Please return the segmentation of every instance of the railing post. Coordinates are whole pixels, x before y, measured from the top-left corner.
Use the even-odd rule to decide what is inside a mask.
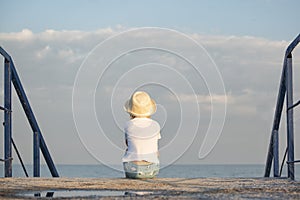
[[[13,62],[11,63],[12,77],[12,82],[15,88],[17,94],[19,98],[21,104],[24,110],[30,125],[33,131],[34,132],[38,132],[40,140],[39,139],[40,144],[40,148],[43,155],[50,171],[53,177],[59,177],[59,175],[57,171],[54,163],[48,150],[48,149],[41,132],[36,119],[32,110],[29,102],[22,85],[15,67],[14,66]]]
[[[33,176],[36,177],[40,177],[40,139],[39,134],[38,132],[34,132],[33,137]]]
[[[4,58],[4,69],[5,67],[4,74],[4,105],[5,103],[4,110],[4,144],[5,170],[4,168],[5,173],[5,177],[12,177],[12,157],[11,148],[12,144],[11,115],[11,85],[13,84],[20,101],[28,120],[31,127],[34,133],[37,132],[38,134],[38,145],[44,157],[50,171],[53,177],[59,177],[59,175],[49,152],[33,112],[31,108],[27,97],[20,80],[17,72],[15,68],[12,60],[8,53],[0,46],[0,53]],[[37,151],[37,148],[35,148],[36,155],[39,155],[40,152]],[[39,174],[39,170],[40,169],[36,170],[36,174]],[[39,162],[39,158],[34,161]]]
[[[294,129],[293,124],[294,126],[293,117],[293,109],[287,109],[287,137],[288,157],[287,161],[288,165],[288,177],[294,180],[294,133]],[[287,108],[289,108],[294,105],[293,104],[293,79],[292,60],[292,54],[290,53],[287,57],[287,61],[286,76],[287,74],[286,81],[287,93],[286,97],[287,101]]]
[[[274,177],[279,177],[279,149],[278,151],[279,147],[279,137],[278,130],[274,130],[273,133],[273,155],[274,159],[273,164],[273,171]]]
[[[286,62],[284,62],[280,82],[279,91],[278,93],[276,107],[274,116],[273,125],[271,133],[271,137],[269,145],[268,152],[265,169],[265,173],[264,176],[266,177],[270,177],[270,174],[272,165],[274,149],[274,144],[273,146],[274,138],[274,131],[277,130],[278,132],[281,119],[282,109],[283,111],[284,100],[286,92]]]
[[[6,110],[4,113],[4,141],[5,171],[5,177],[12,177],[12,144],[11,139],[12,135],[11,124],[11,111],[10,113],[11,107],[11,64],[9,60],[5,58],[4,65],[4,108],[5,106]]]

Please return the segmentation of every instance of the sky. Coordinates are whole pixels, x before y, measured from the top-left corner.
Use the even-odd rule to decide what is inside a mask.
[[[125,149],[122,128],[128,117],[122,107],[133,91],[139,89],[149,92],[158,104],[158,112],[152,117],[161,123],[162,128],[161,153],[161,162],[166,165],[175,164],[265,164],[284,53],[287,46],[299,33],[299,1],[294,0],[282,1],[259,0],[247,1],[198,1],[194,0],[182,1],[177,0],[155,1],[82,1],[33,1],[1,0],[0,45],[9,52],[13,59],[54,161],[59,164],[103,164],[110,165],[120,164],[122,155]],[[31,132],[15,93],[13,103],[13,136],[22,153],[26,163],[32,163]],[[285,122],[281,127],[281,158],[285,147]],[[295,86],[294,96],[295,102],[300,97],[298,80],[294,78]],[[294,64],[299,65],[299,49],[295,49]],[[299,128],[297,121],[300,116],[295,110],[295,129]],[[3,100],[3,83],[1,95]],[[295,67],[295,78],[298,71]],[[4,150],[0,149],[1,156]]]
[[[259,0],[247,1],[231,0],[227,2],[217,1],[201,1],[190,0],[186,1],[174,0],[176,1],[168,0],[162,2],[157,0],[151,1],[128,1],[116,0],[108,2],[99,0],[93,1],[92,0],[86,1],[81,0],[73,1],[69,0],[59,1],[38,1],[30,0],[25,2],[21,1],[13,0],[8,2],[6,1],[1,3],[2,11],[4,17],[1,18],[1,32],[16,32],[21,30],[27,28],[35,32],[41,32],[48,29],[63,30],[71,30],[94,31],[100,28],[113,27],[120,25],[126,27],[138,27],[153,26],[177,29],[189,32],[195,32],[204,34],[231,35],[235,35],[242,36],[247,35],[280,40],[287,40],[293,38],[298,32],[296,20],[298,16],[298,10],[299,2],[296,0],[290,0],[286,1],[282,0],[273,1],[269,0]]]

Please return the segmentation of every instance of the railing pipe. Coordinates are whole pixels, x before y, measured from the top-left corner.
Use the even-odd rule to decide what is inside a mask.
[[[277,143],[279,139],[278,132],[280,124],[282,111],[284,102],[284,98],[288,87],[289,87],[289,97],[286,97],[288,102],[287,103],[287,113],[288,135],[287,142],[288,140],[288,149],[289,147],[291,152],[290,155],[290,159],[293,159],[294,153],[293,120],[293,113],[292,108],[299,104],[300,104],[300,101],[293,105],[292,82],[292,52],[297,45],[300,41],[300,33],[290,44],[286,50],[284,58],[284,62],[281,76],[279,89],[274,117],[273,123],[267,157],[265,168],[265,172],[264,176],[269,178],[272,165],[273,158],[274,158],[273,169],[274,173],[274,177],[281,174],[280,172],[278,175],[277,165],[278,167],[278,157],[277,153],[278,149]],[[294,165],[290,165],[290,168],[288,174],[292,178],[294,174]],[[289,77],[287,77],[287,71],[289,70]],[[292,161],[288,161],[288,163],[295,163]],[[289,64],[289,69],[287,69]]]
[[[40,139],[39,134],[38,132],[34,132],[33,135],[33,161],[34,159],[33,168],[33,176],[36,177],[40,177]]]
[[[12,136],[12,132],[11,127],[12,129],[11,122],[11,112],[5,110],[4,115],[4,149],[5,169],[5,177],[12,177],[12,144],[11,140]],[[4,63],[4,106],[7,110],[11,110],[11,61],[5,58]]]
[[[273,156],[274,146],[273,144],[274,140],[274,131],[278,131],[281,119],[282,109],[283,111],[284,99],[286,91],[285,81],[286,77],[286,62],[284,62],[280,83],[276,106],[274,117],[273,124],[269,146],[266,164],[265,171],[265,172],[264,176],[269,178],[272,165]]]
[[[277,130],[274,130],[273,135],[273,154],[274,158],[273,167],[273,171],[274,177],[279,177],[279,135]]]
[[[288,160],[287,158],[288,166],[288,177],[293,180],[294,180],[294,132],[293,112],[293,109],[288,109],[287,112],[287,138],[288,156]],[[287,66],[286,70],[287,76],[286,82],[287,88],[286,103],[287,101],[287,108],[293,106],[293,79],[292,60],[292,56],[290,53],[287,57]]]
[[[14,86],[22,106],[24,110],[33,132],[36,132],[41,133],[40,129],[38,125],[37,121],[31,108],[27,97],[15,68],[13,62],[11,62],[12,80]],[[42,152],[49,169],[53,177],[57,177],[59,176],[53,161],[47,147],[43,137],[42,134],[39,134],[40,140],[40,148]]]
[[[0,46],[0,53],[5,59],[5,70],[6,68],[5,75],[5,109],[11,111],[11,82],[12,82],[28,120],[31,127],[34,133],[37,132],[39,137],[39,146],[42,152],[49,169],[53,177],[57,177],[59,176],[53,161],[49,152],[46,144],[42,135],[36,119],[33,112],[31,108],[27,97],[22,85],[15,67],[11,58],[7,52]],[[5,160],[5,167],[5,176],[12,176],[11,156],[11,112],[5,112]]]

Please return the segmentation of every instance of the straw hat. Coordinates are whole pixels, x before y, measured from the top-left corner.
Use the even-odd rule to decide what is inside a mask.
[[[156,112],[156,104],[154,100],[150,98],[150,97],[146,92],[140,91],[136,91],[131,97],[125,104],[124,107],[125,111],[137,117],[145,117],[150,116]]]

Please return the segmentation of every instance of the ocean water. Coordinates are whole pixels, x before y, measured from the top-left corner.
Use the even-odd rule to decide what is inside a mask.
[[[176,177],[181,178],[189,178],[212,177],[263,177],[265,165],[170,165],[161,169],[158,177],[172,178]],[[105,178],[117,178],[124,177],[124,173],[122,172],[103,165],[56,165],[57,170],[61,178],[62,177],[75,177],[98,178],[102,177]],[[13,165],[13,177],[25,177],[24,171],[20,165]],[[46,165],[41,165],[41,177],[52,177]],[[295,176],[297,181],[300,180],[300,169],[299,165],[295,165]],[[29,175],[32,176],[32,165],[26,165],[26,169]],[[0,165],[0,177],[4,177],[4,165]],[[284,167],[282,175],[284,177],[286,177],[286,167]],[[118,166],[114,166],[115,169]]]

